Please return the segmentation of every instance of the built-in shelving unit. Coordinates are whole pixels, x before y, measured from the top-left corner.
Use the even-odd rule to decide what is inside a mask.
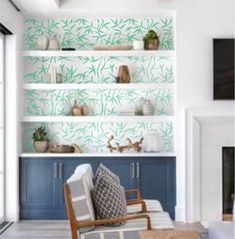
[[[82,84],[72,83],[63,83],[59,84],[45,83],[32,83],[28,84],[24,84],[23,87],[26,90],[66,90],[87,89],[157,89],[168,88],[172,87],[175,83],[168,84],[170,83],[148,83],[150,84],[143,83],[139,83],[119,84],[114,83],[104,84],[94,84],[86,83]]]
[[[151,153],[147,152],[133,153],[128,152],[126,153],[84,153],[42,153],[23,153],[19,156],[24,157],[66,157],[106,157],[104,156],[120,157],[124,156],[125,157],[175,157],[177,153],[173,152],[159,152]]]
[[[22,118],[22,122],[95,122],[99,121],[104,122],[123,122],[144,121],[152,121],[156,122],[167,121],[174,121],[175,117],[173,116],[132,116],[117,115],[113,116],[26,116]]]
[[[60,29],[60,39],[64,39],[63,43],[79,49],[74,51],[65,51],[61,50],[55,51],[35,50],[36,46],[28,36],[35,34],[36,41],[38,33],[33,30],[37,21],[27,21],[26,48],[30,49],[21,52],[25,70],[24,80],[22,84],[23,104],[21,117],[23,142],[22,157],[65,156],[78,157],[82,154],[57,154],[47,153],[39,154],[33,152],[32,131],[42,125],[49,129],[51,136],[56,138],[56,142],[68,144],[75,143],[85,148],[83,156],[148,156],[163,156],[176,156],[175,141],[176,111],[175,107],[176,99],[176,61],[175,38],[175,14],[167,11],[162,16],[150,19],[146,18],[124,20],[120,20],[121,31],[130,31],[124,40],[116,34],[119,20],[108,19],[106,24],[112,28],[108,32],[109,38],[104,40],[89,31],[84,39],[77,39],[74,43],[72,38],[67,42],[69,38],[65,31],[63,19],[56,20]],[[144,132],[156,128],[160,133],[165,145],[164,153],[148,153],[144,152],[138,153],[112,154],[107,152],[106,143],[111,134],[120,142],[127,137],[138,139],[143,136]],[[148,28],[157,27],[160,34],[160,49],[156,50],[94,50],[93,45],[105,45],[113,36],[114,45],[120,45],[119,40],[132,44],[129,38],[133,35],[137,39],[141,39]],[[156,109],[154,115],[149,116],[129,114],[134,111],[135,103],[141,96],[150,99]],[[87,116],[70,116],[69,112],[74,100],[78,100],[79,104],[91,104],[91,113]],[[131,83],[127,84],[114,83],[117,75],[118,66],[123,64],[128,65],[132,78]],[[50,72],[50,67],[54,65],[62,76],[62,83],[49,83],[47,76]],[[90,153],[86,144],[96,144]],[[83,25],[82,21],[76,21],[72,24],[78,24],[78,30]],[[89,20],[93,28],[100,21]],[[53,31],[47,22],[44,27]],[[92,140],[87,139],[88,135],[93,136]],[[53,142],[54,138],[49,138]],[[115,34],[111,35],[113,30]],[[116,37],[118,41],[114,42]]]
[[[167,57],[167,56],[171,57],[175,55],[175,51],[173,50],[104,50],[90,50],[70,51],[44,51],[34,50],[30,50],[28,51],[24,51],[22,52],[22,56],[29,57],[70,57],[85,56],[90,57],[88,56],[95,57],[104,56],[111,57],[136,56],[154,56]]]

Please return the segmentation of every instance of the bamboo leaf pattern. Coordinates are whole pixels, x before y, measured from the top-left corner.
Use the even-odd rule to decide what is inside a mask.
[[[131,89],[127,90],[121,89],[111,89],[85,90],[87,89],[79,90],[25,90],[25,115],[37,115],[48,116],[69,115],[74,100],[77,100],[79,104],[85,104],[89,106],[92,111],[92,115],[97,116],[114,115],[118,115],[120,111],[124,111],[126,110],[134,112],[136,102],[140,97],[144,97],[150,100],[155,107],[155,115],[174,115],[174,104],[173,89],[167,89],[145,90],[141,90]]]
[[[61,47],[74,47],[78,50],[92,49],[96,44],[107,45],[131,44],[135,40],[140,40],[150,30],[155,30],[160,38],[160,50],[174,50],[173,27],[173,22],[171,18],[116,18],[108,19],[104,18],[94,19],[77,18],[61,19],[46,19],[25,18],[25,49],[37,49],[36,41],[41,34],[45,34],[50,37],[56,34],[60,42]],[[24,57],[25,74],[24,75],[24,83],[48,83],[51,66],[56,66],[58,72],[62,74],[62,83],[69,83],[86,84],[93,83],[115,83],[119,65],[127,64],[130,69],[132,83],[174,83],[174,57],[157,56],[145,57],[108,57]],[[170,85],[168,88],[162,88],[151,90],[122,89],[72,90],[25,90],[25,115],[31,116],[42,116],[69,115],[72,104],[75,99],[81,104],[87,104],[92,110],[91,114],[95,116],[110,115],[117,115],[120,110],[134,110],[135,102],[142,96],[151,100],[155,108],[155,115],[174,115],[174,89]],[[23,123],[23,152],[34,152],[32,134],[35,128],[41,126],[46,127],[52,143],[62,143],[67,144],[76,143],[80,145],[85,152],[109,152],[106,146],[108,137],[113,134],[117,143],[124,143],[126,136],[138,140],[148,130],[158,130],[164,146],[164,151],[170,152],[174,150],[173,139],[174,131],[173,122],[134,122],[130,123],[118,122],[69,123]]]
[[[49,137],[51,143],[55,143],[70,144],[75,143],[80,145],[85,152],[96,152],[100,153],[104,152],[108,152],[107,145],[107,141],[109,137],[113,134],[115,138],[115,142],[124,143],[127,137],[129,137],[137,140],[141,137],[144,137],[146,130],[157,130],[160,136],[163,143],[163,150],[169,152],[173,151],[174,146],[173,143],[173,132],[174,130],[172,122],[164,122],[156,123],[152,122],[122,123],[124,122],[113,123],[109,122],[105,123],[100,122],[86,123],[76,123],[49,123],[39,124],[25,123],[23,131],[23,138],[24,136],[23,144],[24,152],[34,152],[33,142],[32,138],[32,134],[35,128],[43,125],[47,129]]]
[[[25,83],[48,83],[48,78],[47,74],[50,73],[50,69],[52,65],[57,66],[57,71],[62,74],[63,83],[115,83],[115,78],[118,72],[118,67],[123,64],[127,64],[130,69],[132,83],[174,83],[173,61],[173,57],[70,57],[72,58],[64,57],[25,57],[25,74],[24,79]]]
[[[37,49],[36,42],[37,39],[40,34],[46,34],[50,36],[57,34],[61,44],[61,47],[74,47],[78,49],[90,49],[97,44],[123,44],[132,43],[132,41],[142,39],[145,34],[150,30],[154,30],[159,34],[160,40],[160,49],[174,49],[173,40],[173,27],[172,18],[133,18],[93,19],[72,18],[70,19],[41,19],[27,18],[25,21],[25,45],[26,49]]]

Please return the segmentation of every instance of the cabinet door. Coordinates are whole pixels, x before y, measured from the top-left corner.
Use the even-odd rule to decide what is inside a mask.
[[[172,218],[174,218],[175,196],[175,186],[176,188],[175,181],[175,158],[161,158],[163,159],[158,158],[154,159],[155,158],[149,159],[146,158],[142,160],[138,160],[139,164],[139,174],[138,171],[138,163],[137,166],[137,181],[142,194],[144,198],[149,199],[156,199],[160,201],[162,205],[164,210],[170,214]]]
[[[59,201],[59,205],[60,215],[61,215],[60,219],[64,219],[67,218],[66,207],[65,203],[64,192],[63,188],[64,184],[67,180],[74,172],[75,168],[79,165],[86,163],[90,163],[93,169],[94,174],[98,164],[99,163],[95,161],[97,160],[91,160],[87,158],[80,158],[82,159],[76,158],[72,159],[67,158],[63,158],[59,164],[58,167],[58,177],[60,178],[60,182],[58,190],[59,190],[59,195],[58,199]]]
[[[21,219],[51,219],[56,218],[55,212],[57,208],[57,197],[58,193],[57,188],[58,181],[57,174],[57,169],[56,167],[57,161],[53,160],[49,158],[40,158],[36,159],[35,158],[31,159],[22,159],[21,162]]]
[[[135,160],[130,158],[131,159],[125,158],[106,158],[99,161],[102,163],[106,166],[116,174],[120,177],[121,185],[126,189],[136,188],[135,177],[135,169],[134,164]]]

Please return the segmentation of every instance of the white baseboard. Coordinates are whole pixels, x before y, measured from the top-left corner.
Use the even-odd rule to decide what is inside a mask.
[[[185,208],[181,207],[177,207],[176,205],[175,210],[175,221],[180,222],[186,222],[186,215]]]

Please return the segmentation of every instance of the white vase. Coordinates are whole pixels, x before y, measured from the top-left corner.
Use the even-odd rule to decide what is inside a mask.
[[[154,109],[153,104],[149,101],[151,100],[147,100],[145,104],[143,106],[143,114],[146,115],[153,115],[154,113]]]
[[[144,136],[144,143],[143,141],[144,147],[144,151],[147,152],[158,152],[162,151],[162,141],[157,131],[155,130],[150,130],[152,131],[147,131],[145,135]]]
[[[38,50],[46,50],[48,49],[49,39],[45,34],[41,34],[37,39],[37,46]]]
[[[143,107],[146,102],[146,99],[143,97],[142,97],[138,99],[135,104],[135,112],[138,116],[139,115],[143,114]]]
[[[51,37],[49,42],[49,46],[48,49],[51,50],[59,50],[60,49],[60,45],[56,35],[55,35]]]

